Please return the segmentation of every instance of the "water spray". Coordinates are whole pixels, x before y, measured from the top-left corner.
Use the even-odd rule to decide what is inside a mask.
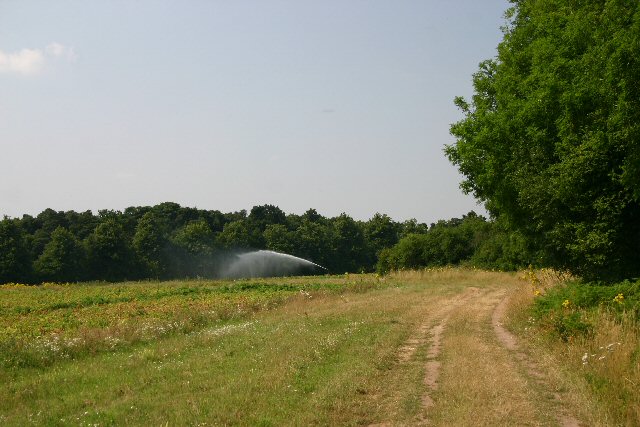
[[[259,250],[236,255],[236,257],[223,272],[223,277],[230,278],[241,278],[272,277],[293,275],[301,272],[313,270],[318,268],[327,271],[325,267],[308,260],[288,254],[267,250]]]

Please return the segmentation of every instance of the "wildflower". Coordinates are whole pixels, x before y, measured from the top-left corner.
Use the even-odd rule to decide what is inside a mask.
[[[541,291],[537,289],[535,289],[534,292],[534,296],[539,296],[541,295]]]
[[[613,301],[618,303],[621,304],[622,304],[624,299],[624,295],[622,293],[618,293],[616,297],[614,297]]]
[[[582,357],[582,361],[583,365],[586,365],[588,362],[588,357],[589,357],[588,353],[584,353],[584,355]]]
[[[301,295],[309,299],[312,298],[311,294],[306,291],[301,289],[300,292]]]
[[[562,304],[563,307],[566,308],[570,307],[571,303],[568,299],[565,299]]]

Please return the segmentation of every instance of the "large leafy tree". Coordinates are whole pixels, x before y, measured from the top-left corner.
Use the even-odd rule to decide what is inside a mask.
[[[238,250],[257,249],[264,247],[264,238],[259,230],[247,219],[240,219],[240,220],[229,222],[224,226],[223,231],[218,234],[217,239],[219,244],[226,249]]]
[[[263,234],[264,235],[265,243],[267,249],[283,253],[292,254],[296,249],[295,233],[288,230],[286,226],[279,224],[269,224],[266,228]]]
[[[24,233],[20,227],[17,220],[6,218],[0,220],[0,283],[27,281],[31,275],[31,260]]]
[[[334,271],[357,272],[365,267],[367,263],[367,246],[363,230],[353,218],[344,213],[333,220],[333,226],[334,230],[332,242],[333,249],[333,253],[331,266]]]
[[[139,275],[139,272],[134,270],[135,262],[134,252],[123,225],[119,223],[115,217],[106,217],[108,218],[98,225],[94,231],[86,240],[86,246],[90,271],[90,278],[102,280],[115,281],[134,278]]]
[[[267,205],[254,206],[251,210],[248,219],[253,225],[259,229],[260,233],[264,232],[267,226],[271,224],[286,224],[286,214],[277,206],[266,204]]]
[[[170,244],[167,236],[168,232],[168,228],[163,220],[156,212],[150,211],[143,215],[137,224],[135,232],[133,236],[132,243],[133,248],[140,262],[144,275],[156,278],[165,277],[170,263],[170,257],[168,253]]]
[[[214,234],[207,222],[203,220],[191,222],[177,230],[172,240],[178,246],[184,249],[189,253],[195,255],[210,255],[215,248],[216,243]]]
[[[32,259],[36,259],[40,255],[51,238],[54,230],[61,226],[67,228],[67,219],[64,212],[47,208],[35,217],[35,223],[37,227],[31,238],[31,242],[30,246]]]
[[[37,275],[40,279],[59,282],[68,281],[77,281],[82,279],[85,262],[85,255],[83,246],[77,240],[73,234],[65,228],[59,227],[51,234],[51,239],[46,245],[42,254],[34,264],[34,268]]]
[[[189,223],[179,229],[172,238],[172,242],[175,248],[178,249],[177,254],[181,261],[181,276],[195,276],[204,277],[213,275],[216,268],[213,255],[216,248],[216,237],[206,221],[202,220],[198,220]]]
[[[539,249],[545,263],[570,270],[589,278],[616,279],[639,275],[640,266],[640,2],[624,0],[567,1],[563,0],[513,0],[513,6],[507,13],[508,22],[496,59],[483,62],[473,79],[475,93],[470,103],[459,97],[455,101],[466,116],[450,128],[458,142],[446,148],[446,154],[465,176],[462,188],[486,203],[489,211],[513,229],[522,233],[530,244]]]
[[[371,219],[364,224],[364,230],[365,234],[375,259],[382,249],[390,247],[394,245],[398,242],[401,229],[400,225],[392,220],[388,215],[384,214],[376,213]]]
[[[301,224],[294,232],[294,240],[296,244],[294,255],[299,256],[326,267],[332,261],[333,254],[329,245],[333,238],[332,233],[333,229],[327,225],[320,222],[314,222],[304,219]]]

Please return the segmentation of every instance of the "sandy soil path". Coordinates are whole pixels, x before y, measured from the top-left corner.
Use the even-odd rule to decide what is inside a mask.
[[[528,355],[526,348],[504,325],[506,311],[512,287],[497,285],[481,287],[470,286],[452,296],[440,296],[418,305],[422,320],[417,323],[412,334],[398,350],[398,367],[396,374],[390,374],[390,389],[401,390],[393,376],[402,375],[403,366],[420,366],[423,378],[416,418],[409,420],[390,419],[375,425],[494,426],[548,425],[566,427],[583,425],[573,414],[569,402],[563,394],[563,386],[545,374],[545,365]],[[401,400],[387,399],[386,406],[401,405]],[[389,406],[388,414],[399,413]]]

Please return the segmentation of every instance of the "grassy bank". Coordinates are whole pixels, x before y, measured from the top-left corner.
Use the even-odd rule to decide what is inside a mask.
[[[511,314],[516,330],[543,353],[551,353],[559,370],[574,378],[575,392],[590,396],[584,401],[595,400],[599,406],[606,409],[606,418],[611,425],[640,425],[640,281],[618,283],[614,285],[602,285],[585,283],[570,277],[557,274],[551,271],[529,271],[520,276],[523,284],[511,303]]]

